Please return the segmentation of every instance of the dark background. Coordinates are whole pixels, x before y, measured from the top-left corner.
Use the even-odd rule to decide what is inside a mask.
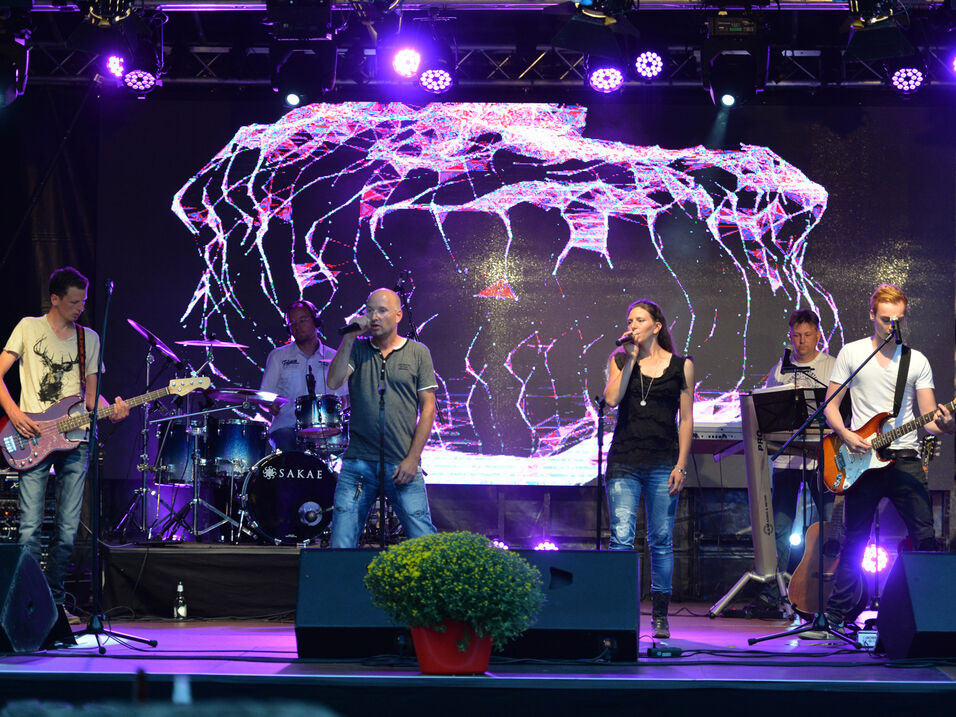
[[[143,394],[145,343],[125,322],[133,317],[171,345],[175,340],[200,338],[198,325],[179,322],[203,268],[195,240],[169,208],[174,193],[246,124],[273,122],[282,112],[273,104],[233,97],[181,100],[156,95],[145,101],[89,97],[73,90],[40,88],[0,114],[0,126],[11,161],[5,162],[2,228],[7,258],[1,269],[4,302],[0,331],[6,337],[21,315],[46,311],[46,274],[57,265],[72,263],[91,278],[91,304],[84,320],[100,331],[105,306],[103,284],[110,277],[117,287],[108,315],[105,389],[108,396]],[[808,97],[742,107],[728,117],[725,136],[714,141],[715,108],[700,100],[663,104],[636,93],[623,101],[593,100],[588,109],[587,137],[677,149],[706,143],[736,150],[741,143],[766,146],[829,191],[829,204],[820,224],[810,235],[804,270],[835,298],[844,336],[834,336],[830,349],[834,355],[843,343],[869,334],[868,299],[876,283],[899,283],[910,297],[905,339],[930,356],[940,401],[951,398],[953,379],[951,309],[954,305],[954,153],[946,115],[934,107],[817,102]],[[741,338],[721,335],[713,356],[727,355],[727,363],[698,361],[698,379],[708,377],[701,390],[721,391],[758,385],[784,346],[790,302],[761,295],[752,302],[743,377],[740,373]],[[629,295],[610,294],[590,252],[571,261],[561,284],[572,298],[576,293],[598,299],[601,315],[589,312],[586,323],[592,338],[606,337],[586,358],[571,351],[551,358],[555,371],[579,374],[591,395],[601,390],[609,339],[619,332],[627,302],[645,293],[639,279]],[[138,484],[138,427],[133,420],[106,430],[106,477],[118,502]],[[417,321],[456,305],[452,278],[410,253],[403,256],[420,287],[413,299]],[[554,227],[522,207],[513,217],[527,264],[542,277],[550,274]],[[333,331],[374,286],[394,284],[398,268],[379,263],[366,282],[352,282],[323,316],[326,336],[337,344]],[[546,296],[497,323],[508,341],[529,334],[525,321],[574,312],[574,303]],[[257,385],[268,346],[261,345],[246,354],[217,352],[216,364],[235,385]],[[477,316],[457,322],[462,334],[453,335],[454,320],[422,336],[432,349],[439,373],[451,375],[455,367],[444,364],[445,346],[458,346],[473,335]],[[738,283],[715,285],[704,268],[691,278],[702,284],[694,303],[700,321],[709,325],[715,297],[725,292],[746,311],[746,300]],[[489,426],[481,451],[522,456],[534,448],[515,438],[505,417],[501,426]],[[952,442],[932,468],[932,487],[949,489],[953,465]],[[259,334],[276,342],[286,339],[278,313],[253,316]],[[646,227],[611,220],[611,239],[620,251],[630,233],[646,235]],[[677,297],[649,291],[671,314],[679,347],[683,345]],[[403,233],[433,232],[420,241],[433,243],[435,234],[424,214],[410,213]],[[30,206],[31,194],[52,163],[53,172],[20,234],[13,233]],[[462,250],[480,261],[482,225],[471,225],[477,243]],[[195,349],[176,349],[197,366],[204,359]],[[832,317],[823,316],[826,330],[832,331]],[[69,130],[62,154],[55,154]],[[661,268],[642,265],[652,275]]]

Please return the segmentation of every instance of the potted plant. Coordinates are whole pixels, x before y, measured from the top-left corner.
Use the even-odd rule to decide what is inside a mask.
[[[518,555],[490,544],[487,537],[469,532],[433,533],[393,546],[376,556],[369,565],[365,581],[372,603],[386,612],[394,622],[407,624],[411,630],[420,666],[423,672],[449,674],[485,672],[492,647],[499,649],[510,640],[520,635],[533,623],[544,600],[539,571]]]

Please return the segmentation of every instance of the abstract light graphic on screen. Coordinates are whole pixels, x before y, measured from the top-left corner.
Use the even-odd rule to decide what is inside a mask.
[[[735,410],[735,391],[769,368],[748,366],[747,340],[755,315],[784,325],[791,310],[808,306],[822,315],[826,344],[842,331],[833,297],[803,269],[807,242],[826,209],[827,191],[767,147],[743,145],[739,150],[666,149],[584,137],[586,109],[548,104],[406,104],[348,103],[299,107],[271,125],[247,125],[176,194],[172,209],[194,235],[201,262],[196,289],[180,317],[184,327],[247,344],[251,379],[281,335],[282,307],[301,295],[319,306],[328,343],[337,344],[333,328],[361,307],[370,289],[392,285],[400,269],[411,271],[414,287],[410,305],[422,341],[430,347],[439,377],[439,415],[425,459],[435,481],[581,483],[594,477],[596,413],[592,398],[603,390],[604,368],[630,301],[646,295],[662,303],[679,351],[695,356],[700,412],[723,417]]]

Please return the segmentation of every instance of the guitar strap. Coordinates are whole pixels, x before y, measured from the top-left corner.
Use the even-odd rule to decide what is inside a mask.
[[[900,410],[904,394],[910,361],[911,354],[910,347],[904,344],[901,350],[901,356],[896,384],[893,410],[890,417],[896,417]]]
[[[80,375],[80,379],[81,395],[86,398],[86,377],[85,334],[85,330],[79,324],[75,324],[78,350],[78,360]]]

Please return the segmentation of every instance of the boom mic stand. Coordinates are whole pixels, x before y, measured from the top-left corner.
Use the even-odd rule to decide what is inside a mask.
[[[603,494],[602,489],[604,484],[603,467],[603,444],[606,401],[602,395],[594,398],[598,408],[597,435],[597,470],[595,500],[595,549],[601,551],[601,533],[603,509]]]
[[[818,610],[811,620],[794,629],[762,637],[748,639],[748,644],[752,645],[768,640],[815,631],[822,631],[858,649],[862,646],[854,639],[842,633],[833,631],[825,611],[824,579],[818,579]],[[822,429],[825,425],[824,410],[836,396],[842,392],[869,361],[887,344],[895,338],[891,331],[882,342],[850,375],[839,387],[828,396],[773,456],[775,460],[799,435],[804,434],[808,426],[815,421],[819,421]],[[824,564],[824,540],[818,540],[818,564],[821,572]],[[818,464],[817,483],[821,498],[823,494],[823,466]]]
[[[92,607],[88,623],[85,629],[78,631],[74,636],[92,634],[96,640],[99,654],[105,654],[106,649],[102,637],[134,641],[154,647],[158,646],[158,641],[116,632],[104,627],[105,618],[102,607],[102,588],[99,527],[100,523],[101,498],[99,480],[99,461],[97,437],[97,420],[99,416],[99,403],[102,387],[102,358],[105,354],[109,310],[114,283],[110,280],[106,280],[106,298],[100,340],[99,353],[97,357],[97,378],[93,406],[89,413],[90,421],[88,444],[91,508],[90,530],[92,535],[91,568]]]

